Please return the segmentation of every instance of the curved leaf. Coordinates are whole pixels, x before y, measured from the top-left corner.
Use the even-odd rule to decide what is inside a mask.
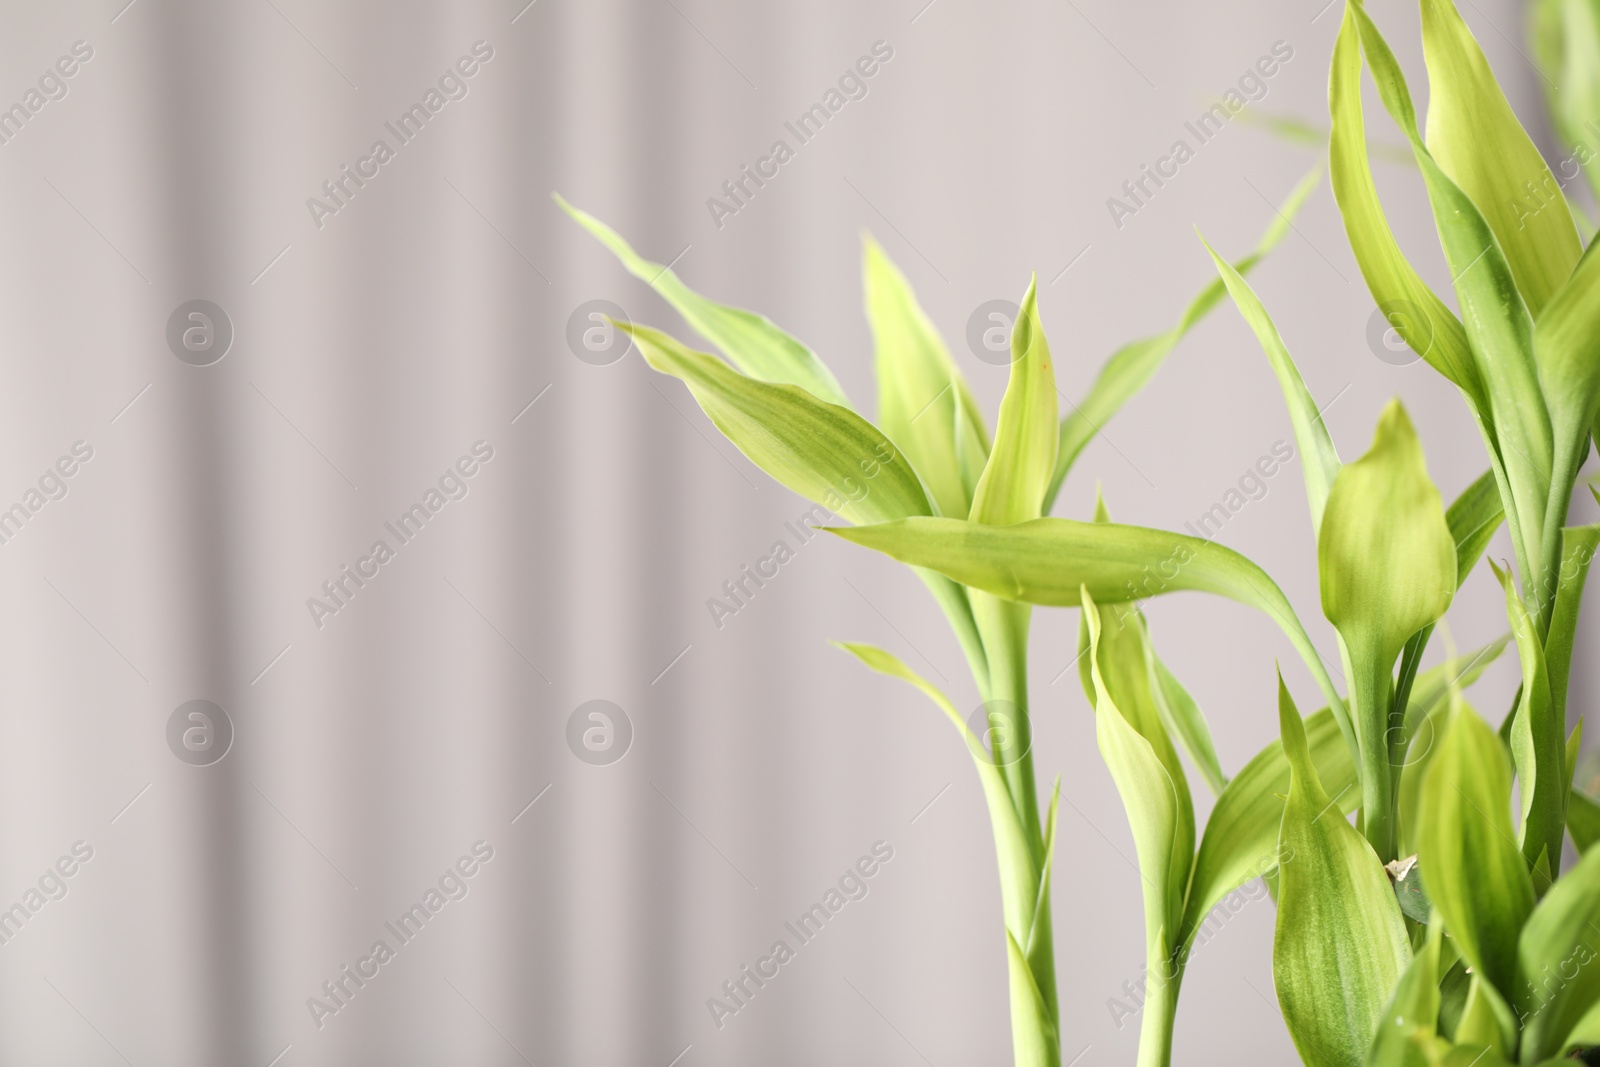
[[[555,195],[555,202],[615,255],[627,270],[651,286],[678,311],[694,329],[724,353],[739,369],[756,378],[773,383],[797,385],[823,401],[847,407],[851,406],[833,374],[810,349],[759,314],[710,301],[688,288],[670,268],[641,258],[624,239],[604,223]]]
[[[918,303],[906,279],[875,240],[863,236],[863,272],[866,312],[874,334],[879,397],[877,425],[904,451],[923,478],[941,515],[965,517],[971,505],[970,487],[963,477],[963,454],[987,455],[989,445],[981,414],[965,382],[934,327]]]
[[[1356,1067],[1364,1063],[1391,994],[1410,963],[1411,953],[1403,919],[1385,870],[1370,846],[1350,824],[1336,814],[1313,765],[1302,722],[1280,678],[1280,719],[1283,747],[1291,768],[1291,784],[1280,837],[1279,904],[1274,942],[1274,979],[1283,1016],[1303,1061],[1335,1067]]]
[[[1509,573],[1495,567],[1495,573],[1503,586],[1507,609],[1522,666],[1522,685],[1510,732],[1511,750],[1515,761],[1521,799],[1523,854],[1530,864],[1537,864],[1542,854],[1550,864],[1549,876],[1553,878],[1559,871],[1559,860],[1564,839],[1565,805],[1569,782],[1565,762],[1564,723],[1557,721],[1551,699],[1544,651],[1532,618],[1516,592]]]
[[[1422,39],[1429,76],[1427,144],[1439,166],[1476,204],[1500,244],[1523,298],[1535,319],[1565,281],[1582,250],[1572,216],[1544,159],[1512,111],[1482,51],[1451,0],[1422,0]]]
[[[976,488],[969,517],[972,522],[1001,525],[1036,519],[1041,516],[1044,498],[1055,468],[1058,444],[1058,404],[1052,356],[1038,315],[1036,279],[1032,280],[1025,294],[1011,336],[1012,355],[1008,384],[1001,405],[990,457]]]
[[[1302,463],[1303,476],[1311,512],[1313,532],[1321,528],[1324,507],[1341,464],[1322,416],[1269,315],[1250,286],[1206,244],[1207,249],[1240,312],[1252,329],[1271,364],[1285,398]]]
[[[1511,769],[1498,735],[1457,697],[1423,783],[1417,854],[1435,909],[1474,971],[1488,978],[1507,998],[1516,991],[1517,937],[1534,904],[1534,887],[1515,839],[1510,815]]]
[[[1244,557],[1220,545],[1184,535],[1141,527],[1047,518],[1000,527],[940,518],[912,518],[870,526],[831,529],[839,536],[915,566],[931,568],[960,583],[1010,599],[1048,606],[1079,606],[1083,586],[1100,605],[1133,601],[1179,590],[1198,590],[1220,595],[1261,610],[1279,624],[1318,681],[1338,717],[1343,715],[1343,704],[1309,638],[1280,589],[1261,569]]]
[[[1520,971],[1528,981],[1514,1001],[1523,1020],[1522,1059],[1533,1060],[1558,1054],[1575,1024],[1600,1001],[1600,965],[1596,965],[1596,955],[1600,953],[1600,850],[1589,850],[1567,876],[1557,881],[1535,910],[1523,929],[1519,943]]]

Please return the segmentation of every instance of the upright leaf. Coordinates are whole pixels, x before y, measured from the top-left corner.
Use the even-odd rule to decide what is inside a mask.
[[[1527,981],[1514,1002],[1523,1018],[1522,1055],[1526,1063],[1559,1054],[1571,1029],[1600,999],[1600,966],[1595,965],[1596,954],[1600,954],[1600,850],[1590,849],[1566,877],[1559,879],[1534,911],[1523,930],[1518,944],[1521,972]]]
[[[1207,820],[1195,864],[1180,944],[1187,944],[1209,914],[1226,895],[1252,879],[1274,873],[1279,863],[1278,840],[1286,797],[1290,788],[1290,769],[1280,740],[1274,738],[1227,784]],[[1349,815],[1359,807],[1360,797],[1354,764],[1330,709],[1324,708],[1304,720],[1311,760],[1342,815]]]
[[[1565,808],[1568,781],[1565,764],[1564,723],[1557,721],[1551,699],[1544,650],[1530,613],[1517,595],[1509,573],[1496,567],[1495,572],[1504,589],[1508,615],[1517,644],[1522,670],[1522,685],[1509,739],[1520,785],[1523,853],[1529,864],[1536,864],[1542,854],[1548,858],[1551,878],[1557,873],[1564,836]]]
[[[1422,0],[1422,36],[1429,77],[1427,144],[1439,166],[1471,198],[1492,229],[1531,313],[1537,318],[1566,279],[1581,252],[1575,224],[1549,168],[1511,109],[1482,51],[1451,0]]]
[[[573,206],[557,195],[553,198],[564,211],[607,247],[630,273],[646,282],[674,307],[694,329],[714,345],[745,373],[767,382],[797,385],[822,401],[847,407],[851,406],[833,374],[809,348],[757,313],[712,302],[688,288],[670,268],[641,258],[624,239],[599,219]]]
[[[969,518],[973,522],[1000,526],[1040,518],[1045,494],[1055,470],[1058,442],[1057,419],[1058,406],[1053,361],[1038,314],[1035,278],[1025,294],[1011,335],[1012,356],[1008,386],[1002,401],[990,458],[976,489]]]
[[[1530,34],[1536,56],[1544,72],[1550,114],[1565,146],[1571,149],[1581,145],[1584,149],[1560,165],[1562,177],[1570,180],[1578,176],[1575,168],[1582,167],[1593,191],[1600,195],[1600,155],[1590,142],[1590,124],[1600,124],[1600,4],[1593,0],[1537,0],[1532,6],[1533,26]]]
[[[1457,697],[1424,781],[1418,836],[1418,857],[1435,910],[1475,971],[1487,977],[1508,998],[1516,992],[1517,937],[1534,904],[1534,887],[1516,842],[1510,816],[1511,769],[1498,735]]]
[[[1399,776],[1393,770],[1404,758],[1404,707],[1391,711],[1392,670],[1403,646],[1414,633],[1444,616],[1456,589],[1456,550],[1439,495],[1428,476],[1420,444],[1402,407],[1395,400],[1384,411],[1369,453],[1341,469],[1329,496],[1318,542],[1318,562],[1323,610],[1342,637],[1351,662],[1352,717],[1360,746],[1364,820],[1367,836],[1385,862],[1394,859],[1398,841],[1394,809]]]
[[[1162,720],[1167,730],[1179,743],[1205,779],[1213,794],[1220,794],[1228,783],[1215,750],[1209,726],[1199,705],[1155,653],[1153,644],[1147,644],[1156,683],[1153,691]]]
[[[1300,717],[1280,679],[1280,729],[1292,777],[1279,843],[1286,856],[1293,856],[1280,866],[1278,911],[1274,944],[1274,976],[1281,1012],[1304,1062],[1332,1067],[1357,1067],[1364,1063],[1391,994],[1410,962],[1411,953],[1404,922],[1383,865],[1362,836],[1338,815],[1315,770]]]
[[[877,425],[905,452],[924,480],[940,514],[955,517],[967,516],[971,504],[970,491],[962,475],[963,454],[987,454],[988,446],[982,416],[966,384],[935,329],[919,305],[905,277],[869,235],[863,239],[863,270],[866,312],[874,335],[879,396]],[[959,443],[958,434],[970,439]]]
[[[1545,644],[1547,671],[1556,720],[1564,723],[1570,672],[1578,619],[1587,573],[1595,555],[1600,549],[1600,524],[1563,529],[1563,549],[1550,625]]]
[[[1443,1044],[1437,1037],[1440,1002],[1440,953],[1442,941],[1441,928],[1436,924],[1429,927],[1427,939],[1422,950],[1416,954],[1396,988],[1386,1008],[1366,1063],[1368,1067],[1429,1067],[1436,1062],[1438,1045]]]
[[[1271,364],[1285,398],[1298,448],[1311,514],[1313,532],[1320,529],[1327,498],[1340,469],[1340,461],[1322,416],[1269,315],[1250,286],[1206,244],[1207,249],[1240,312],[1252,329]]]

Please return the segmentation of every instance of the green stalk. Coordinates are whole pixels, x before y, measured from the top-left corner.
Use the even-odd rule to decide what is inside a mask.
[[[1136,1067],[1170,1067],[1176,1012],[1184,967],[1172,954],[1164,952],[1160,945],[1152,944],[1148,963],[1145,999],[1143,1003],[1140,1036]]]

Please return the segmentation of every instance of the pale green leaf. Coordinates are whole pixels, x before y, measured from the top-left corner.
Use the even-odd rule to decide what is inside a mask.
[[[1508,615],[1517,644],[1522,670],[1522,686],[1509,737],[1518,777],[1522,819],[1522,853],[1531,865],[1545,855],[1552,878],[1559,870],[1559,859],[1564,840],[1565,806],[1568,779],[1565,763],[1565,725],[1556,719],[1551,699],[1544,651],[1532,617],[1516,593],[1510,574],[1495,566],[1494,571],[1504,590]]]
[[[866,236],[863,240],[863,271],[866,312],[873,331],[879,395],[877,425],[910,459],[923,478],[940,515],[966,517],[971,504],[970,489],[963,477],[963,454],[987,454],[988,442],[979,410],[965,382],[937,332],[918,303],[906,279],[877,242]],[[957,434],[969,435],[970,440],[959,444]]]
[[[696,331],[712,343],[746,374],[764,381],[799,386],[823,401],[849,407],[849,402],[831,371],[809,348],[757,313],[716,303],[690,290],[670,268],[641,258],[611,227],[555,195],[557,204],[613,253],[628,271],[648,284],[673,306]]]
[[[930,513],[929,504],[917,474],[884,434],[847,408],[821,400],[807,390],[792,384],[774,384],[746,377],[713,356],[692,351],[662,332],[636,325],[626,328],[653,369],[682,379],[715,426],[753,462],[786,487],[853,522],[870,522]]]
[[[1567,824],[1575,845],[1581,854],[1586,854],[1595,841],[1600,839],[1600,802],[1575,789],[1569,794],[1567,812]]]
[[[837,535],[915,566],[931,568],[958,582],[1005,598],[1052,606],[1079,606],[1083,585],[1100,605],[1134,601],[1180,590],[1206,591],[1262,610],[1279,625],[1313,673],[1337,715],[1343,716],[1343,704],[1315,649],[1281,590],[1258,566],[1224,546],[1184,535],[1141,527],[1050,518],[1000,527],[940,518],[912,518],[870,526],[834,529]]]
[[[1013,1061],[1016,1067],[1060,1067],[1059,1037],[1049,1009],[1036,984],[1025,954],[1012,935],[1007,931],[1007,949],[1013,1041]]]
[[[1392,676],[1395,660],[1410,637],[1445,614],[1456,590],[1456,549],[1439,494],[1427,474],[1421,446],[1401,405],[1393,400],[1382,414],[1370,451],[1340,470],[1329,496],[1318,540],[1318,564],[1323,611],[1340,633],[1351,662],[1352,717],[1360,747],[1364,822],[1367,834],[1385,863],[1397,857],[1398,837],[1393,807],[1399,777],[1392,771],[1404,755],[1403,707],[1391,716]]]
[[[1531,314],[1537,319],[1577,262],[1581,249],[1574,221],[1544,159],[1515,116],[1482,51],[1451,0],[1422,0],[1422,38],[1430,82],[1426,143],[1442,170],[1471,198],[1493,231]]]
[[[1514,1003],[1524,1020],[1522,1059],[1533,1060],[1558,1054],[1573,1027],[1600,999],[1600,966],[1593,965],[1600,950],[1600,850],[1590,849],[1566,877],[1557,881],[1534,911],[1522,932],[1518,948],[1521,973],[1531,981],[1520,989]]]
[[[1500,496],[1494,473],[1491,469],[1483,474],[1463,491],[1447,510],[1446,519],[1457,546],[1457,588],[1463,585],[1505,518],[1504,506]]]
[[[1036,279],[1030,282],[1012,330],[1010,376],[1001,405],[994,440],[987,464],[975,490],[969,517],[972,522],[1005,525],[1039,518],[1056,463],[1058,443],[1058,406],[1053,361],[1037,311]]]
[[[1290,783],[1290,769],[1280,740],[1274,739],[1242,768],[1222,792],[1207,821],[1196,860],[1179,944],[1187,944],[1212,910],[1228,894],[1255,877],[1265,877],[1278,866],[1278,837]],[[1311,758],[1325,787],[1335,798],[1342,816],[1356,811],[1360,798],[1353,761],[1330,709],[1324,708],[1304,720]]]
[[[1596,151],[1591,126],[1600,126],[1600,3],[1595,0],[1536,0],[1531,10],[1533,24],[1530,33],[1535,55],[1543,71],[1550,112],[1563,143],[1569,148],[1584,147],[1559,165],[1562,179],[1576,178],[1576,168],[1581,167],[1595,193],[1600,196],[1600,151]]]
[[[1545,642],[1546,664],[1553,708],[1558,721],[1565,722],[1569,681],[1579,613],[1588,570],[1600,545],[1600,523],[1563,529],[1562,560],[1558,575],[1553,609]]]
[[[1427,1053],[1437,1032],[1440,1003],[1440,954],[1442,939],[1441,928],[1434,924],[1429,929],[1425,944],[1411,961],[1386,1007],[1366,1063],[1368,1067],[1428,1067],[1434,1060]]]
[[[1153,692],[1163,721],[1169,734],[1179,742],[1214,794],[1220,794],[1229,781],[1222,770],[1205,716],[1196,701],[1158,657],[1152,644],[1147,645],[1156,682]]]
[[[1506,996],[1514,994],[1518,933],[1534,907],[1534,887],[1516,841],[1510,814],[1512,787],[1510,765],[1498,736],[1471,708],[1457,699],[1449,715],[1423,783],[1417,856],[1435,909],[1473,969],[1490,980]]]
[[[1207,244],[1207,248],[1239,311],[1255,334],[1272,367],[1284,395],[1299,453],[1314,531],[1321,529],[1324,506],[1341,465],[1337,452],[1319,410],[1270,317],[1251,287]]]
[[[1304,1062],[1332,1067],[1355,1067],[1364,1063],[1391,995],[1412,959],[1404,922],[1382,863],[1362,836],[1339,815],[1319,779],[1310,754],[1302,721],[1280,679],[1280,726],[1284,750],[1292,772],[1280,838],[1279,903],[1274,944],[1274,980],[1283,1017]]]

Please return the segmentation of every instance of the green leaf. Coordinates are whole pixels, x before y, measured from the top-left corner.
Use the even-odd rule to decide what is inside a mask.
[[[1097,607],[1087,590],[1083,591],[1083,618],[1089,649],[1088,662],[1100,749],[1123,799],[1140,853],[1140,869],[1156,898],[1146,904],[1147,933],[1178,931],[1194,853],[1195,827],[1193,807],[1186,777],[1162,720],[1154,690],[1147,632],[1137,612]]]
[[[1207,244],[1207,249],[1242,316],[1253,330],[1273,369],[1285,398],[1298,448],[1314,531],[1321,529],[1324,508],[1341,463],[1321,414],[1270,317],[1251,287]]]
[[[1049,513],[1067,473],[1084,448],[1125,403],[1149,382],[1180,341],[1221,299],[1225,291],[1220,279],[1209,284],[1193,299],[1175,326],[1163,333],[1132,342],[1115,352],[1103,367],[1088,394],[1061,422],[1057,465],[1045,499],[1044,512]],[[1292,221],[1321,180],[1320,165],[1307,174],[1285,200],[1254,250],[1234,265],[1240,275],[1246,274],[1279,244],[1291,229]]]
[[[1330,143],[1330,179],[1351,248],[1372,295],[1399,334],[1415,352],[1465,393],[1475,412],[1489,416],[1486,391],[1461,322],[1415,271],[1399,246],[1387,222],[1371,172],[1361,99],[1362,35],[1359,5],[1347,2],[1331,65],[1329,95],[1332,129]]]
[[[1508,633],[1468,655],[1457,657],[1420,674],[1412,691],[1405,722],[1407,754],[1401,771],[1399,804],[1401,839],[1399,853],[1413,856],[1417,850],[1417,831],[1420,820],[1422,784],[1449,717],[1448,695],[1453,688],[1470,687],[1500,655],[1511,639]]]
[[[1564,722],[1571,665],[1579,612],[1588,569],[1600,545],[1600,524],[1563,529],[1562,558],[1549,630],[1545,643],[1546,662],[1552,703],[1557,721]]]
[[[1215,907],[1228,894],[1255,877],[1263,877],[1276,870],[1278,863],[1278,837],[1290,783],[1290,769],[1280,740],[1274,739],[1243,767],[1222,792],[1207,821],[1195,864],[1179,945],[1187,945]],[[1356,811],[1360,800],[1354,764],[1330,709],[1324,708],[1304,720],[1309,750],[1320,780],[1335,797],[1343,816]]]
[[[556,203],[611,251],[628,271],[648,284],[681,314],[688,324],[718,348],[744,372],[766,382],[797,385],[823,401],[847,407],[851,406],[831,371],[806,346],[754,312],[715,303],[692,291],[667,267],[642,259],[611,227],[555,195]]]
[[[1433,905],[1474,971],[1487,977],[1506,997],[1514,994],[1518,935],[1534,905],[1534,887],[1516,842],[1510,815],[1512,771],[1498,736],[1474,711],[1455,699],[1423,785],[1417,853]]]
[[[1515,1019],[1505,1001],[1492,985],[1484,981],[1482,975],[1472,974],[1469,981],[1468,993],[1455,1033],[1455,1041],[1460,1044],[1492,1049],[1499,1054],[1514,1048],[1517,1030]]]
[[[1429,929],[1424,947],[1411,961],[1386,1007],[1370,1052],[1366,1060],[1367,1067],[1427,1067],[1435,1060],[1426,1053],[1432,1043],[1425,1040],[1437,1034],[1440,1000],[1440,952],[1442,937],[1439,926],[1433,925]]]
[[[1557,881],[1535,910],[1522,931],[1519,946],[1520,971],[1530,984],[1519,990],[1515,1003],[1524,1021],[1521,1056],[1526,1062],[1558,1054],[1572,1028],[1600,999],[1600,966],[1592,965],[1600,948],[1600,850],[1589,850],[1567,876]]]
[[[963,477],[963,456],[988,454],[989,445],[981,414],[965,382],[937,332],[918,303],[906,279],[877,242],[866,236],[863,240],[863,270],[866,312],[874,334],[879,395],[877,425],[900,447],[921,474],[940,515],[966,517],[971,505],[970,487]]]
[[[1443,171],[1470,197],[1492,229],[1530,312],[1537,319],[1555,292],[1562,286],[1581,252],[1575,224],[1551,172],[1513,112],[1479,46],[1451,0],[1422,0],[1422,37],[1429,77],[1428,146]]]
[[[1559,859],[1564,839],[1564,809],[1568,779],[1565,766],[1564,723],[1556,720],[1551,700],[1545,655],[1532,618],[1516,592],[1509,573],[1495,567],[1495,573],[1502,585],[1522,668],[1522,683],[1518,705],[1512,723],[1510,742],[1520,786],[1522,823],[1522,853],[1531,865],[1543,854],[1551,862],[1551,876],[1559,871]]]
[[[1281,831],[1280,895],[1274,943],[1274,976],[1281,1012],[1304,1062],[1339,1067],[1363,1065],[1393,990],[1410,964],[1411,954],[1404,923],[1383,865],[1362,836],[1337,814],[1314,768],[1302,722],[1280,678],[1280,719],[1283,747],[1291,768],[1291,784]]]
[[[1060,1061],[1059,1038],[1048,1008],[1036,985],[1025,954],[1008,930],[1007,939],[1014,1063],[1019,1067],[1058,1067]]]
[[[743,376],[713,356],[689,350],[667,334],[638,325],[625,327],[652,368],[682,379],[715,426],[753,462],[786,487],[856,523],[930,514],[929,504],[916,471],[882,433],[848,408],[828,403],[796,385],[772,384]]]
[[[1038,314],[1035,278],[1025,294],[1011,335],[1012,355],[1008,385],[1001,404],[993,446],[974,495],[969,517],[972,522],[1002,525],[1040,518],[1045,494],[1055,469],[1058,444],[1057,423],[1057,394],[1052,358]]]
[[[1100,604],[1129,602],[1184,589],[1209,592],[1260,609],[1277,622],[1313,673],[1338,717],[1343,715],[1343,704],[1315,649],[1280,589],[1257,565],[1221,545],[1170,532],[1126,525],[1047,518],[1002,527],[938,518],[912,518],[869,526],[832,529],[839,536],[915,566],[931,568],[961,583],[1002,597],[1040,605],[1072,607],[1081,603],[1081,586]]]
[[[1505,518],[1504,506],[1500,496],[1494,473],[1491,469],[1479,477],[1451,504],[1446,513],[1447,523],[1456,542],[1457,588],[1463,585]]]
[[[1581,854],[1586,854],[1596,840],[1600,840],[1600,803],[1579,790],[1574,789],[1569,795],[1567,811],[1567,824],[1575,845]]]
[[[1154,694],[1162,720],[1169,734],[1177,739],[1214,794],[1220,794],[1228,783],[1215,750],[1209,726],[1199,705],[1155,653],[1153,643],[1148,648],[1156,682]]]
[[[1404,759],[1403,707],[1391,716],[1390,703],[1393,665],[1410,636],[1444,615],[1456,590],[1456,550],[1439,495],[1428,476],[1420,444],[1402,407],[1395,400],[1385,408],[1369,453],[1341,469],[1328,498],[1318,543],[1318,563],[1323,611],[1339,632],[1351,661],[1352,718],[1360,746],[1364,826],[1383,862],[1396,858],[1398,839],[1394,810],[1399,775],[1393,771]]]
[[[1589,124],[1600,123],[1600,5],[1593,0],[1538,0],[1532,7],[1532,24],[1530,35],[1539,64],[1543,68],[1550,113],[1566,147],[1585,146],[1573,161],[1584,170],[1593,191],[1600,195],[1600,156],[1590,142]],[[1564,178],[1574,178],[1576,173],[1567,173],[1567,162],[1561,165]]]

